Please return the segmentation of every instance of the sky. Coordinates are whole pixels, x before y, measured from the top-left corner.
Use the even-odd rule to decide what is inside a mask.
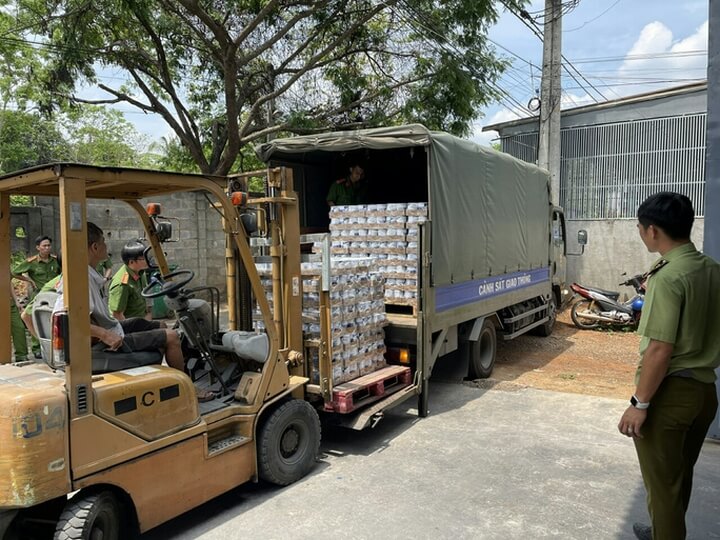
[[[708,29],[708,0],[564,0],[569,4],[578,4],[562,18],[562,51],[564,56],[583,76],[573,73],[580,84],[563,72],[563,109],[690,83],[706,78]],[[539,92],[542,60],[542,44],[539,38],[514,15],[504,10],[498,22],[490,30],[489,37],[495,44],[497,53],[513,62],[498,83],[499,89],[508,95],[501,103],[495,103],[479,111],[479,118],[473,125],[472,139],[482,144],[491,144],[497,132],[483,132],[481,127],[530,115],[526,108],[528,101]],[[157,116],[143,114],[129,106],[120,106],[127,118],[152,141],[171,134],[170,128]],[[534,0],[526,10],[537,18],[537,23],[541,29],[544,0]]]
[[[708,31],[708,1],[690,0],[580,0],[575,8],[562,18],[562,54],[573,65],[588,82],[573,72],[580,85],[563,71],[562,85],[563,89],[562,107],[565,109],[686,84],[706,78]],[[482,132],[482,127],[531,115],[525,108],[540,86],[540,71],[538,67],[542,65],[542,42],[512,13],[505,12],[488,34],[499,54],[513,61],[512,66],[497,84],[509,97],[480,111],[482,117],[474,125],[472,140],[488,145],[497,136],[497,132]],[[526,11],[542,15],[545,0],[534,0]],[[537,21],[541,29],[543,19]]]

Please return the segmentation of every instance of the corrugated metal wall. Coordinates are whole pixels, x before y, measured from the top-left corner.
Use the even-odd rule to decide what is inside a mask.
[[[704,216],[704,193],[706,112],[687,115],[567,128],[561,130],[561,167],[560,200],[567,218],[573,220],[634,218],[637,207],[650,194],[663,190],[680,192],[691,198],[698,217]],[[537,162],[537,131],[502,138],[502,150],[525,161]]]

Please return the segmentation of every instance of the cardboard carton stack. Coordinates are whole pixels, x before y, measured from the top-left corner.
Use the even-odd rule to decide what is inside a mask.
[[[391,203],[370,205],[336,206],[332,207],[330,212],[331,250],[334,256],[362,257],[374,259],[379,272],[385,279],[385,302],[389,304],[397,304],[417,306],[418,248],[418,224],[427,220],[427,203]]]
[[[384,357],[385,349],[383,328],[387,322],[384,307],[383,279],[375,270],[372,259],[346,258],[334,258],[331,263],[330,301],[332,378],[334,386],[374,371],[386,365]],[[312,383],[319,384],[319,348],[321,335],[320,306],[320,284],[321,262],[302,262],[303,292],[302,309],[306,359],[311,368],[310,374]],[[263,286],[272,311],[272,285],[270,265],[257,264]],[[262,321],[256,319],[256,329],[263,330]]]

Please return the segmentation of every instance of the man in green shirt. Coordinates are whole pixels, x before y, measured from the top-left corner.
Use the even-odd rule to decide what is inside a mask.
[[[648,198],[638,209],[639,235],[649,251],[659,253],[661,258],[649,272],[646,297],[638,332],[642,337],[640,348],[641,357],[636,376],[636,391],[618,425],[619,431],[634,440],[647,495],[648,508],[652,521],[652,528],[636,523],[633,528],[636,536],[641,539],[682,540],[686,535],[685,516],[691,495],[693,470],[709,427],[713,422],[718,406],[715,382],[715,370],[720,364],[720,264],[696,250],[689,238],[695,215],[690,200],[677,193],[661,192]]]
[[[124,264],[114,275],[110,284],[108,306],[113,316],[120,321],[130,318],[144,318],[151,321],[151,313],[146,300],[141,294],[142,290],[147,286],[147,278],[143,272],[148,266],[144,256],[145,245],[141,241],[134,240],[126,243],[121,252],[121,257]]]
[[[56,257],[51,254],[52,246],[52,240],[49,236],[43,235],[36,238],[35,243],[37,255],[30,257],[16,265],[12,270],[12,277],[28,283],[34,288],[29,297],[31,301],[40,289],[50,280],[61,273],[61,267],[59,262]],[[31,340],[34,356],[38,359],[42,357],[39,342],[34,336]]]
[[[31,284],[34,289],[33,297],[49,280],[61,273],[61,267],[56,257],[51,254],[52,246],[52,241],[50,237],[46,236],[40,236],[35,239],[35,244],[38,254],[23,261],[16,265],[12,270],[13,277]]]
[[[349,171],[347,176],[336,181],[331,185],[326,199],[329,206],[342,205],[354,205],[366,202],[367,192],[367,186],[364,179],[364,170],[358,163],[354,163],[349,167]]]

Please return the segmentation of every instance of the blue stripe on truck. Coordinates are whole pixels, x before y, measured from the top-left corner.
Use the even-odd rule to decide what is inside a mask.
[[[436,312],[440,312],[482,300],[486,298],[496,297],[505,293],[517,290],[549,280],[549,267],[490,277],[451,285],[435,287]]]

